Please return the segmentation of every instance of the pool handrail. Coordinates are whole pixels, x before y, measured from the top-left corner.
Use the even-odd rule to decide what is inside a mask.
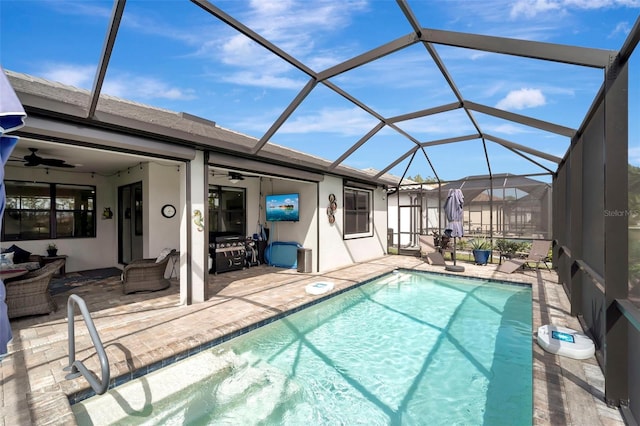
[[[110,379],[110,372],[108,359],[100,338],[98,334],[91,316],[83,299],[77,295],[73,294],[68,297],[67,306],[68,334],[69,350],[69,365],[62,370],[70,372],[64,377],[69,380],[79,377],[81,373],[87,380],[96,394],[101,395],[107,391]],[[95,375],[86,367],[82,361],[75,359],[75,335],[74,304],[79,307],[100,361],[102,379],[100,383],[97,380]]]

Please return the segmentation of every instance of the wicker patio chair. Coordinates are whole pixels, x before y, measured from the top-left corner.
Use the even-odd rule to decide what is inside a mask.
[[[126,294],[143,291],[156,291],[165,289],[170,286],[170,281],[164,277],[168,262],[176,253],[175,249],[169,252],[159,263],[156,258],[140,259],[134,260],[125,267],[122,274],[123,293]]]
[[[17,279],[5,281],[6,295],[6,302],[8,309],[8,314],[9,318],[13,318],[31,315],[46,314],[57,310],[57,306],[50,294],[48,287],[53,276],[65,263],[65,259],[59,259],[25,275]]]

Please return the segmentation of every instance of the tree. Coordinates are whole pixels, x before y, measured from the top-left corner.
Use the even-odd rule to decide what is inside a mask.
[[[407,178],[419,183],[436,183],[437,181],[435,178],[430,176],[431,177],[423,178],[420,174],[416,174],[414,177],[408,176],[407,177]]]

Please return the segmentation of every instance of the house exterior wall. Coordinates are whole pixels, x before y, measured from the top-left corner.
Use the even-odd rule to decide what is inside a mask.
[[[209,184],[246,188],[247,236],[258,233],[261,225],[269,229],[270,241],[295,242],[312,251],[312,272],[325,271],[385,255],[386,249],[388,213],[386,192],[381,189],[373,190],[372,203],[373,236],[351,239],[343,239],[344,218],[343,211],[343,181],[341,177],[328,176],[321,182],[306,182],[274,177],[247,178],[235,184],[223,176],[209,178]],[[184,235],[188,226],[192,226],[192,211],[186,211],[185,196],[187,167],[162,165],[151,160],[108,177],[91,174],[49,169],[48,175],[44,168],[6,167],[6,179],[77,184],[81,182],[96,186],[97,238],[67,239],[55,240],[60,254],[68,255],[66,272],[111,267],[118,264],[118,187],[142,181],[143,191],[143,235],[139,237],[145,258],[155,257],[164,247],[175,248],[183,253],[190,249],[194,260],[193,244],[200,244],[197,229],[192,235],[192,247],[187,247]],[[300,193],[300,222],[265,222],[265,194]],[[20,247],[37,254],[45,254],[49,240],[19,241]],[[327,213],[329,194],[335,194],[338,206],[333,224],[329,223]],[[178,211],[173,218],[165,218],[160,212],[164,204],[173,204]],[[111,220],[102,219],[102,211],[109,206],[114,214]],[[206,213],[206,203],[198,202],[199,209]],[[180,265],[186,265],[186,256],[181,256]],[[199,172],[192,175],[192,181],[201,176]],[[3,247],[13,244],[5,241]]]
[[[143,186],[144,233],[146,237],[144,247],[145,258],[157,257],[161,250],[165,248],[180,249],[180,232],[179,221],[182,216],[180,196],[180,183],[184,178],[184,167],[167,166],[151,162],[144,165]],[[178,213],[172,218],[165,218],[161,213],[161,208],[166,204],[170,204],[176,207]]]
[[[318,259],[320,272],[334,269],[357,262],[372,259],[386,254],[387,208],[386,192],[381,189],[374,190],[372,198],[373,236],[345,240],[343,236],[344,224],[344,213],[343,182],[341,178],[326,176],[324,181],[319,183],[318,223],[319,247]],[[329,204],[329,194],[335,194],[338,206],[334,213],[335,219],[334,224],[329,223],[326,210]]]

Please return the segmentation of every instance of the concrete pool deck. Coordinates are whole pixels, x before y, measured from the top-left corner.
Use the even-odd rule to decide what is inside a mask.
[[[210,276],[209,281],[210,300],[190,306],[179,306],[178,282],[174,281],[169,289],[157,292],[123,295],[117,278],[106,279],[54,297],[59,306],[58,311],[48,315],[20,318],[11,321],[14,338],[9,347],[9,353],[0,364],[2,406],[1,425],[74,425],[75,421],[67,398],[90,387],[84,378],[66,380],[64,368],[68,363],[66,304],[69,294],[74,293],[85,299],[108,355],[112,380],[119,376],[128,376],[164,359],[175,358],[221,336],[306,303],[321,296],[312,296],[305,293],[305,286],[316,281],[332,281],[337,291],[398,268],[405,268],[445,273],[444,266],[431,266],[417,257],[392,255],[323,273],[306,274],[291,270],[262,266]],[[604,379],[595,357],[581,361],[556,356],[543,351],[532,336],[534,395],[533,425],[625,425],[618,409],[608,408],[604,402]],[[578,320],[569,315],[569,303],[555,273],[544,270],[528,270],[522,273],[507,274],[496,272],[494,266],[480,266],[464,263],[465,272],[454,274],[531,284],[533,292],[533,334],[540,325],[550,323],[580,330]],[[81,360],[99,376],[100,367],[88,333],[82,321],[76,320],[76,359]]]

